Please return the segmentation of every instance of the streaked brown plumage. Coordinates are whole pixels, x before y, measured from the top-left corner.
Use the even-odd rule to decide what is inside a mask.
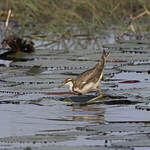
[[[61,86],[65,85],[69,85],[70,87],[70,91],[76,94],[85,94],[92,91],[97,90],[95,91],[100,91],[100,89],[96,88],[99,86],[103,75],[104,65],[106,61],[106,59],[109,55],[109,51],[107,54],[104,50],[101,57],[101,60],[92,68],[82,73],[74,79],[75,78],[69,78],[65,79]]]

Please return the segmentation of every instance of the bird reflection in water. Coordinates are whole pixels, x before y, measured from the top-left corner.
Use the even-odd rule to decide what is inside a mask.
[[[103,123],[104,121],[104,112],[105,108],[96,106],[97,105],[87,105],[83,106],[70,106],[71,111],[75,112],[73,113],[75,114],[71,116],[67,116],[66,118],[67,120],[78,121],[97,121]]]

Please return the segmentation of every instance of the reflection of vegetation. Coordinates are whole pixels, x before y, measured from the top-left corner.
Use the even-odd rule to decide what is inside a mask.
[[[91,26],[95,28],[102,26],[106,26],[112,21],[116,23],[117,22],[124,24],[126,18],[130,18],[132,15],[132,19],[135,20],[144,16],[149,16],[149,10],[150,5],[149,1],[145,0],[108,0],[109,1],[103,0],[31,0],[27,1],[27,0],[23,1],[17,0],[0,0],[0,12],[1,16],[5,16],[6,12],[5,11],[11,8],[13,12],[14,18],[23,26],[30,28],[37,27],[34,29],[47,30],[55,32],[62,32],[69,27],[75,26],[80,27],[87,29],[87,27]]]

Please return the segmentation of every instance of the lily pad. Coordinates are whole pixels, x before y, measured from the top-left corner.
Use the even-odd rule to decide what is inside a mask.
[[[138,44],[143,44],[150,45],[150,41],[148,40],[130,40],[132,39],[128,40],[124,40],[120,39],[116,41],[119,43],[125,43]]]
[[[100,135],[102,134],[98,135],[88,138],[86,139],[93,140],[120,140],[118,141],[127,140],[136,140],[143,139],[143,140],[148,138],[147,135],[148,134],[141,133],[137,134],[139,133],[135,134],[130,134],[132,133],[127,134],[123,134],[123,133],[119,135],[120,134],[116,135],[113,135],[113,132],[111,136],[111,134],[109,135]]]
[[[60,60],[38,60],[23,62],[15,62],[11,64],[12,66],[19,67],[32,67],[38,64],[42,67],[54,68],[59,69],[63,69],[67,68],[66,69],[68,68],[68,70],[70,69],[74,69],[79,68],[77,69],[83,68],[83,66],[85,67],[90,66],[94,66],[95,63],[93,62],[72,62],[68,60],[64,60],[62,59]],[[90,65],[87,65],[88,64]]]
[[[127,123],[121,123],[123,124],[117,123],[104,124],[98,125],[90,125],[85,127],[81,127],[77,128],[77,130],[81,130],[84,131],[82,130],[89,131],[96,131],[104,133],[111,132],[140,132],[144,131],[146,132],[147,130],[147,133],[150,129],[150,125],[148,124],[149,125],[144,125],[144,124],[139,122],[138,124],[136,123],[131,123],[125,122]]]
[[[73,140],[75,139],[75,137],[70,135],[71,136],[64,134],[57,134],[59,135],[55,134],[38,134],[40,135],[24,136],[17,136],[2,138],[0,138],[0,142],[9,143],[31,143],[35,144],[38,143],[43,143],[60,142],[64,141]]]
[[[134,50],[135,48],[135,50],[139,49],[139,50],[147,48],[150,48],[150,45],[143,44],[129,43],[116,44],[118,43],[114,44],[104,44],[103,47],[106,48],[111,48],[119,50],[126,49],[130,49]]]
[[[76,149],[81,150],[114,150],[114,148],[101,146],[70,146],[62,145],[64,146],[60,145],[51,145],[47,146],[46,144],[46,146],[42,146],[36,147],[34,146],[35,144],[32,146],[28,146],[24,148],[19,148],[21,147],[17,148],[11,148],[11,150],[50,150],[48,149],[53,150],[59,150],[57,149],[66,150],[78,150]],[[134,150],[131,148],[117,148],[117,150]],[[6,148],[4,147],[9,147],[8,144],[5,146],[2,147]]]
[[[139,138],[138,140],[130,140],[132,141],[128,140],[130,141],[121,142],[117,142],[112,145],[116,147],[121,147],[119,146],[124,147],[150,147],[150,144],[149,139],[143,139]]]
[[[93,98],[97,97],[93,95],[77,95],[79,96],[75,96],[64,98],[59,99],[62,101],[66,101],[80,104],[85,104],[86,103]]]
[[[135,108],[138,109],[143,110],[150,111],[150,104],[142,104],[140,105],[136,105]]]
[[[4,78],[3,81],[8,82],[20,83],[25,84],[40,84],[38,85],[43,84],[53,84],[55,81],[54,82],[55,78],[53,79],[51,78],[55,77],[57,78],[56,75],[54,76],[52,75],[50,79],[50,76],[46,75],[29,76],[25,75],[23,76],[16,76]]]
[[[123,71],[134,72],[149,72],[150,70],[150,64],[141,64],[137,65],[129,65],[121,66],[120,65],[119,70]]]

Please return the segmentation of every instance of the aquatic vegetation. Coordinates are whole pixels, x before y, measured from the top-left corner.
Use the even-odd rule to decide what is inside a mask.
[[[135,23],[129,28],[133,31],[136,31],[136,23],[138,19],[145,19],[145,17],[149,17],[149,11],[150,5],[147,0],[140,1],[142,0],[134,0],[130,1],[130,0],[123,1],[113,0],[108,1],[102,0],[79,0],[81,1],[73,0],[56,0],[50,1],[52,0],[40,1],[42,0],[22,1],[18,0],[12,1],[6,0],[1,0],[0,5],[1,10],[0,14],[4,20],[7,13],[7,9],[11,8],[13,12],[10,18],[18,23],[17,24],[29,29],[35,30],[36,32],[40,31],[47,31],[61,33],[65,37],[72,36],[72,29],[75,27],[82,28],[82,29],[90,32],[90,28],[96,29],[96,28],[109,26],[110,23],[113,24],[119,23],[128,29],[130,22]]]

